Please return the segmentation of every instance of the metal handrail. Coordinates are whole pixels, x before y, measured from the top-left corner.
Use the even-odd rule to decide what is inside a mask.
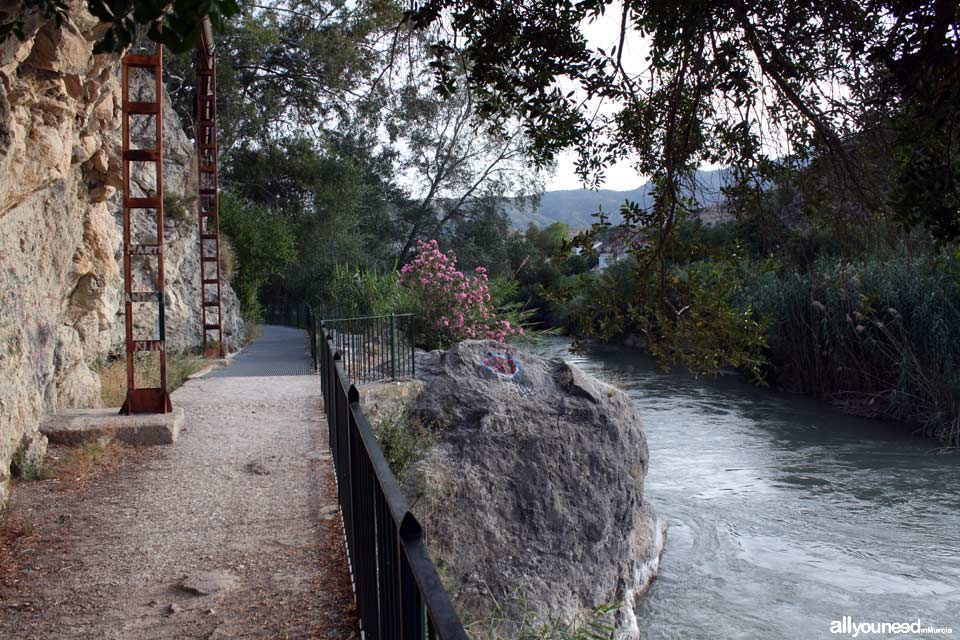
[[[323,322],[334,322],[352,320],[365,320],[380,319],[390,317],[389,315],[371,315],[369,316],[355,316],[336,318],[324,318]],[[390,314],[397,318],[413,317],[414,314],[408,313],[406,314]]]
[[[388,464],[359,402],[359,392],[346,373],[329,331],[314,320],[307,310],[312,352],[319,369],[345,539],[362,630],[367,640],[469,640],[427,550],[422,527],[412,513],[401,489]]]
[[[411,314],[390,314],[375,316],[364,316],[341,318],[325,318],[319,323],[334,337],[335,348],[341,355],[344,367],[351,380],[361,383],[379,382],[415,376],[415,317]],[[308,323],[312,321],[312,313],[307,309]]]

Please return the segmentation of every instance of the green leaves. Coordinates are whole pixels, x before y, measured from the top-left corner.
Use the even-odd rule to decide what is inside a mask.
[[[187,52],[195,46],[200,34],[200,22],[203,17],[209,17],[214,27],[220,27],[225,19],[235,15],[239,10],[238,0],[175,0],[172,4],[167,0],[87,0],[87,7],[91,14],[109,27],[94,49],[94,53],[120,52],[135,43],[141,27],[147,27],[147,37],[168,47],[175,53]],[[18,8],[9,22],[0,25],[0,42],[11,34],[21,39],[25,37],[24,22],[30,14],[37,13],[45,20],[52,20],[58,28],[65,19],[69,5],[63,0],[20,0]]]
[[[570,280],[555,293],[554,299],[569,312],[576,340],[581,345],[588,339],[608,340],[625,335],[633,335],[664,369],[680,365],[694,375],[715,375],[724,369],[740,369],[760,383],[764,379],[768,325],[738,299],[737,294],[742,285],[742,277],[733,265],[725,261],[699,261],[670,265],[667,279],[662,283],[658,274],[633,257],[616,263],[605,272],[587,274]],[[663,297],[659,292],[664,285]]]
[[[194,48],[200,36],[200,24],[203,17],[208,17],[215,28],[222,26],[223,20],[237,14],[239,10],[238,0],[175,0],[172,4],[166,0],[88,0],[88,6],[91,13],[102,21],[111,25],[102,39],[94,48],[97,53],[122,51],[136,41],[139,28],[146,27],[148,38],[165,46],[175,53],[184,53]]]
[[[434,68],[442,95],[450,94],[450,60],[458,56],[467,61],[469,87],[477,94],[476,113],[493,122],[521,118],[531,142],[531,149],[542,161],[573,148],[580,157],[578,168],[585,182],[593,184],[608,166],[619,161],[634,161],[639,173],[666,179],[670,184],[661,194],[662,208],[673,209],[680,186],[702,162],[750,168],[761,182],[770,180],[785,166],[809,166],[814,159],[832,167],[834,200],[852,200],[873,214],[887,214],[891,207],[906,225],[923,224],[944,241],[960,237],[960,90],[957,3],[928,1],[905,3],[884,0],[824,4],[810,0],[739,2],[648,2],[508,0],[432,0],[408,14],[409,22],[422,30],[448,21],[457,31],[457,40],[435,38]],[[620,13],[621,32],[588,42],[580,27],[608,10]],[[668,215],[659,235],[669,236],[672,221]],[[648,52],[645,58],[623,54],[631,49]],[[849,215],[849,207],[837,206],[837,215]],[[895,165],[882,161],[895,155]]]
[[[234,245],[239,261],[239,271],[234,281],[244,312],[259,310],[258,294],[260,287],[272,277],[282,273],[296,258],[294,235],[288,221],[276,212],[260,204],[247,200],[228,191],[223,191],[220,196],[220,213],[221,229]]]

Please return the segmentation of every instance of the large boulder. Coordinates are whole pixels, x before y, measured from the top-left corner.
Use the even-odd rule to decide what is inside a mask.
[[[490,341],[468,341],[443,351],[418,354],[416,365],[421,388],[413,404],[418,419],[437,433],[437,443],[408,477],[409,486],[422,494],[415,502],[415,511],[427,532],[429,548],[454,590],[453,596],[466,618],[486,619],[495,608],[522,606],[546,619],[573,619],[600,605],[622,602],[618,621],[622,637],[639,637],[633,606],[656,574],[664,540],[664,528],[642,491],[649,457],[641,420],[627,395],[566,363],[526,353],[508,354],[504,345]],[[510,355],[519,366],[516,377],[494,372],[489,354]]]

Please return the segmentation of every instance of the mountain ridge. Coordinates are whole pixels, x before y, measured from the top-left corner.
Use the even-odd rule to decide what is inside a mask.
[[[532,223],[542,228],[559,221],[573,228],[585,228],[597,221],[596,213],[602,210],[613,225],[623,221],[619,211],[624,202],[628,200],[638,203],[642,208],[652,204],[652,185],[649,181],[632,190],[590,189],[567,189],[544,191],[538,207],[532,208],[528,205],[515,205],[507,207],[507,214],[513,227],[524,230]],[[699,186],[697,200],[706,206],[718,203],[723,200],[720,190],[728,173],[727,169],[697,170],[696,177]]]

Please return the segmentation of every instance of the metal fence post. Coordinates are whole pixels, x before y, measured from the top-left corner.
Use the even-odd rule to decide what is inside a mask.
[[[396,317],[394,313],[390,313],[390,341],[391,363],[391,380],[397,380],[396,369]]]

